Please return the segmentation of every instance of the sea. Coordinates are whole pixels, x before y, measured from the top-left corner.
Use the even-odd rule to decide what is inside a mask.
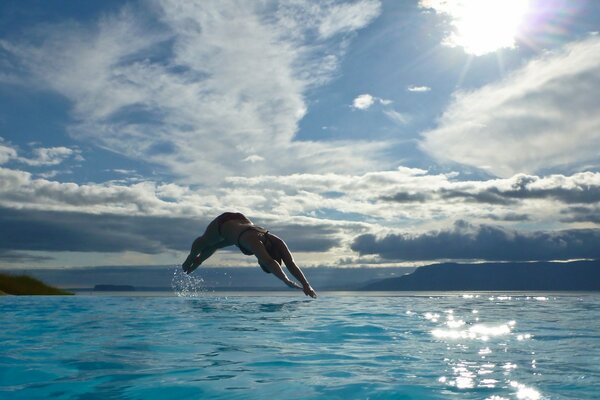
[[[182,282],[175,279],[172,293],[101,293],[66,296],[0,296],[0,400],[25,399],[270,399],[485,399],[489,400],[600,399],[600,293],[457,292],[447,293],[375,292],[322,292],[318,299],[308,299],[300,291],[276,292],[213,292],[203,289],[201,280]]]

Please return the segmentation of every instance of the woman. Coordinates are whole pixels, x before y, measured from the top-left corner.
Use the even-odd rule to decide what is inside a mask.
[[[316,298],[316,293],[310,285],[301,270],[295,263],[291,254],[284,241],[261,227],[255,225],[241,213],[226,212],[220,215],[210,223],[203,234],[194,241],[189,255],[182,265],[183,270],[188,274],[192,272],[218,249],[232,245],[236,245],[245,255],[255,255],[261,268],[267,273],[272,273],[290,287],[301,289],[308,296]],[[302,286],[289,279],[280,266],[283,260],[287,268],[300,282]]]

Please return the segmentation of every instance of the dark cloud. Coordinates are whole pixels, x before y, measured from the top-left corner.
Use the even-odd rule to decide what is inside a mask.
[[[198,221],[179,218],[147,217],[120,215],[98,215],[78,213],[26,210],[19,210],[0,208],[0,249],[20,250],[104,252],[135,251],[153,254],[169,249],[183,250],[188,247],[193,235],[202,224]]]
[[[594,207],[577,206],[573,207],[570,207],[561,211],[561,214],[566,215],[566,217],[561,219],[561,222],[590,222],[600,224],[600,207]]]
[[[423,193],[399,192],[391,196],[382,196],[381,199],[387,201],[392,201],[402,203],[420,202],[424,202],[431,198],[430,196]]]
[[[496,188],[491,188],[473,192],[451,189],[442,189],[437,192],[442,199],[453,199],[458,198],[470,202],[491,204],[500,205],[506,205],[515,204],[517,201],[509,196],[507,197],[500,191]]]
[[[12,263],[19,262],[28,262],[35,263],[52,260],[52,257],[44,256],[33,255],[14,251],[0,250],[0,261]]]
[[[600,258],[600,229],[585,229],[544,232],[520,232],[487,225],[474,226],[462,221],[457,221],[452,229],[430,232],[415,236],[403,235],[388,235],[382,238],[378,238],[371,234],[361,235],[354,240],[351,248],[361,254],[377,254],[386,260],[411,261],[453,259],[472,259],[496,261],[511,261],[556,260],[586,258]]]
[[[325,224],[315,225],[286,224],[278,223],[263,223],[263,221],[251,219],[257,224],[265,227],[271,232],[284,240],[287,244],[291,251],[316,252],[324,252],[332,248],[340,245],[339,232],[337,228]]]
[[[575,185],[564,187],[560,186],[546,187],[548,188],[531,187],[531,184],[536,182],[540,179],[535,176],[519,175],[509,190],[502,190],[496,187],[491,187],[471,192],[467,192],[448,190],[441,191],[440,193],[443,198],[463,197],[466,199],[482,203],[501,204],[511,204],[518,200],[535,199],[554,199],[568,204],[581,203],[595,203],[600,202],[600,186],[580,183]]]
[[[507,214],[502,214],[498,215],[494,214],[488,214],[486,217],[495,221],[519,222],[531,220],[528,214],[510,213],[505,213]]]
[[[383,200],[403,203],[412,202],[422,202],[432,199],[440,198],[444,200],[460,199],[468,202],[501,205],[511,205],[523,200],[534,199],[553,199],[568,204],[594,204],[600,202],[600,188],[597,184],[578,182],[572,180],[560,186],[558,182],[547,182],[545,187],[537,187],[532,185],[542,179],[536,176],[519,175],[514,178],[513,184],[507,189],[494,186],[481,187],[474,186],[469,188],[445,188],[433,190],[429,193],[417,193],[399,192],[393,195],[380,197]]]
[[[118,215],[108,214],[99,215],[79,213],[27,210],[19,210],[0,208],[0,251],[29,250],[54,251],[108,252],[135,251],[150,254],[155,254],[168,250],[188,250],[194,238],[202,234],[209,221],[200,219]],[[337,239],[332,237],[336,230],[325,225],[312,227],[291,224],[275,226],[273,233],[285,240],[293,251],[325,251],[339,244]]]

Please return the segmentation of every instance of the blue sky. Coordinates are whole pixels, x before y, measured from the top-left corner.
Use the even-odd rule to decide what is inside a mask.
[[[600,3],[589,0],[531,0],[446,2],[441,0],[387,1],[131,1],[127,2],[27,1],[2,1],[0,8],[0,265],[4,268],[177,264],[211,218],[228,209],[240,211],[285,239],[303,266],[411,266],[446,260],[472,261],[561,260],[600,257],[600,119],[597,92],[600,87]],[[212,265],[245,266],[255,262],[233,251],[223,251],[210,260]]]

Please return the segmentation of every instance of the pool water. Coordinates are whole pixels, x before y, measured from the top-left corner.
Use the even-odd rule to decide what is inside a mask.
[[[194,296],[144,296],[0,297],[0,399],[419,399],[600,399],[600,294],[499,294],[495,293],[410,295],[350,293],[340,294],[324,293],[315,301],[290,291],[289,296],[247,295],[226,296],[216,293],[198,293]]]

